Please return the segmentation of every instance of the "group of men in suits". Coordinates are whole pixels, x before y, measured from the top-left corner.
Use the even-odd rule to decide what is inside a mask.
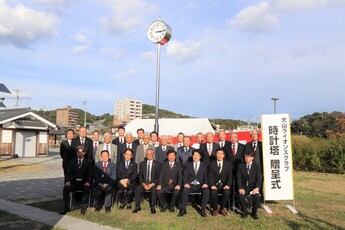
[[[118,132],[119,136],[113,140],[110,133],[104,133],[104,143],[99,142],[97,137],[98,131],[93,137],[94,141],[86,137],[86,129],[82,127],[79,131],[79,136],[74,138],[73,130],[67,130],[67,140],[61,143],[60,153],[63,160],[63,167],[65,176],[64,201],[69,201],[65,193],[74,190],[66,186],[68,175],[75,173],[69,169],[79,167],[74,158],[79,159],[78,151],[85,151],[84,158],[91,165],[96,164],[92,171],[95,179],[96,210],[100,210],[100,202],[98,202],[101,193],[105,193],[106,198],[104,202],[106,212],[110,211],[109,200],[110,190],[116,188],[117,198],[120,203],[119,209],[131,209],[135,196],[135,208],[132,213],[138,213],[141,209],[141,198],[144,194],[149,196],[151,213],[156,213],[155,205],[158,198],[162,212],[167,210],[174,211],[181,199],[181,203],[178,216],[184,216],[190,193],[200,192],[202,195],[200,215],[206,216],[205,209],[210,197],[212,215],[226,215],[225,205],[234,188],[242,208],[242,217],[246,218],[248,213],[245,198],[250,195],[254,197],[252,214],[253,218],[257,219],[257,210],[260,200],[262,185],[262,145],[258,138],[258,131],[254,130],[250,133],[253,140],[245,145],[238,142],[238,134],[232,132],[230,142],[226,140],[225,132],[219,132],[219,140],[214,143],[214,133],[206,133],[206,142],[202,143],[203,134],[199,133],[199,144],[191,146],[191,138],[180,133],[177,135],[178,143],[173,146],[168,136],[161,136],[158,144],[158,134],[154,132],[146,134],[143,129],[137,129],[138,139],[134,141],[132,133],[125,133],[124,127],[119,127]],[[167,203],[167,196],[170,192],[172,196],[171,202]],[[222,194],[222,199],[219,203],[218,193]],[[65,202],[65,212],[68,210]],[[235,178],[236,184],[232,183]]]

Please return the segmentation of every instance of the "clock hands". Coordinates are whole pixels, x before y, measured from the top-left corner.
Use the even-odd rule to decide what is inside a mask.
[[[154,32],[156,33],[160,33],[166,31],[165,28],[164,30],[156,31]]]

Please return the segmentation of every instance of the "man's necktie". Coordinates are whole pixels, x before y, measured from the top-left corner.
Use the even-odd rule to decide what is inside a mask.
[[[163,145],[162,149],[165,153],[166,150],[166,147],[164,146]]]
[[[173,164],[172,163],[168,163],[170,164],[170,168],[172,171],[173,167]]]
[[[126,161],[125,166],[126,169],[128,169],[129,165],[129,163],[130,162]]]
[[[72,141],[68,140],[69,146],[71,146],[71,142]]]
[[[234,157],[236,154],[235,144],[233,144],[232,149],[232,153]]]
[[[132,149],[130,147],[130,144],[128,144],[127,147],[128,149]]]
[[[221,163],[219,163],[218,168],[218,170],[219,174],[220,174],[222,170]]]
[[[250,165],[247,165],[247,173],[249,176],[250,166]]]
[[[220,143],[220,148],[223,148],[223,142]]]
[[[106,172],[106,162],[104,162],[103,165],[103,172]]]
[[[106,144],[106,150],[109,151],[109,144]]]
[[[123,143],[123,139],[121,137],[120,139],[120,143],[122,144]]]
[[[188,150],[188,148],[185,148],[185,152],[189,151]]]
[[[84,144],[84,138],[81,138],[81,145],[83,148]]]
[[[256,142],[253,142],[253,151],[256,152]]]
[[[194,167],[195,175],[197,174],[198,170],[198,168],[197,163],[194,163]]]
[[[148,147],[147,145],[144,145],[144,153],[145,155]]]
[[[210,157],[212,153],[211,147],[211,144],[208,144],[208,153]]]
[[[81,166],[81,162],[82,163],[80,158],[79,160],[78,158],[78,168],[82,167]]]
[[[151,180],[151,174],[150,176],[151,172],[151,168],[150,165],[151,167],[151,162],[148,162],[147,169],[147,173],[146,178],[149,183]]]
[[[95,143],[94,147],[93,156],[93,160],[95,156],[97,151],[97,143]]]

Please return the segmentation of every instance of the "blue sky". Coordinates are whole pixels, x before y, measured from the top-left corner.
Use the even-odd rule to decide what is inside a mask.
[[[70,106],[83,109],[82,101],[87,101],[87,110],[93,114],[113,113],[114,100],[133,97],[151,105],[155,105],[156,57],[156,46],[146,38],[147,27],[160,16],[172,29],[172,37],[169,43],[162,47],[161,66],[160,108],[198,117],[217,118],[228,118],[255,121],[260,114],[273,113],[273,97],[278,97],[277,113],[290,113],[293,119],[314,112],[344,111],[345,85],[345,0],[287,0],[187,1],[99,0],[0,0],[0,83],[4,83],[10,90],[19,89],[19,106],[50,110]],[[15,92],[12,96],[1,94],[8,108],[15,107]]]

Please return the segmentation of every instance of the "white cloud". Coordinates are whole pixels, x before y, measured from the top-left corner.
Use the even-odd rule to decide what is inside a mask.
[[[253,5],[248,6],[239,12],[234,18],[227,21],[227,23],[230,29],[238,29],[252,32],[256,33],[265,32],[269,30],[278,26],[279,22],[278,17],[274,13],[271,4],[267,2],[260,2],[259,4]]]
[[[105,0],[106,4],[111,8],[112,15],[108,17],[101,17],[101,21],[106,27],[110,33],[117,35],[125,34],[132,32],[136,28],[142,25],[144,20],[147,15],[149,15],[157,10],[157,5],[150,4],[143,0]]]
[[[156,55],[154,51],[149,51],[141,53],[141,55],[140,60],[143,61],[151,61],[155,59],[156,57]]]
[[[80,54],[85,52],[90,49],[92,45],[92,41],[85,36],[86,35],[80,34],[75,34],[77,35],[73,36],[73,39],[79,43],[81,43],[81,44],[74,47],[72,51],[74,52],[72,53]]]
[[[114,57],[118,59],[119,58],[121,58],[125,56],[128,52],[128,50],[123,48],[124,49],[118,50],[117,50],[111,47],[105,47],[101,49],[101,53],[105,55],[109,55]]]
[[[196,59],[202,56],[203,51],[205,44],[201,41],[196,41],[192,40],[182,41],[175,40],[168,43],[167,50],[167,54],[169,57],[173,57],[178,62],[182,62]]]
[[[136,71],[135,70],[131,68],[131,69],[126,70],[117,72],[118,73],[114,73],[110,78],[112,80],[114,80],[124,78],[132,77],[136,75]]]
[[[55,27],[59,24],[59,19],[55,15],[47,13],[36,11],[19,4],[12,8],[7,5],[4,0],[0,0],[0,45],[3,44],[4,45],[11,44],[17,47],[22,48],[26,48],[38,41],[47,39],[52,37],[57,34]]]
[[[255,55],[262,58],[265,63],[267,62],[276,60],[281,59],[276,53],[263,47],[259,46],[254,46],[250,47],[250,52]]]
[[[68,4],[72,2],[72,0],[33,0],[34,3],[49,5],[64,5]]]
[[[191,8],[194,9],[199,7],[199,5],[193,2],[188,2],[186,6],[187,8]]]
[[[332,7],[334,6],[345,5],[345,1],[343,0],[300,0],[296,1],[290,0],[277,0],[273,2],[274,7],[278,10],[287,11],[308,10],[315,10],[323,8]]]

